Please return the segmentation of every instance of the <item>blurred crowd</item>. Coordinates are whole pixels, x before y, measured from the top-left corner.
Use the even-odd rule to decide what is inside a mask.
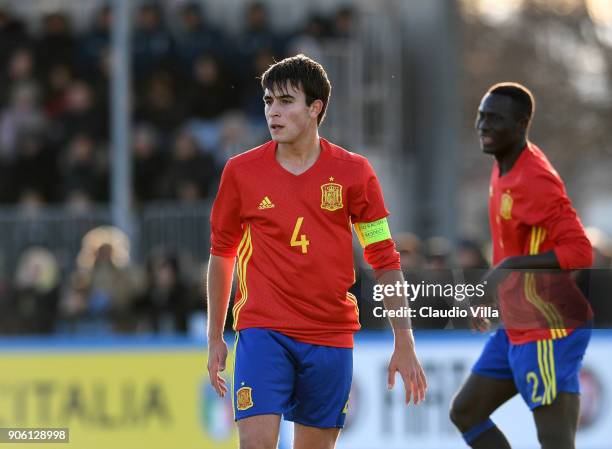
[[[136,8],[131,36],[133,193],[135,204],[156,200],[195,201],[208,197],[215,189],[219,172],[228,157],[265,141],[267,136],[258,77],[274,60],[298,52],[305,52],[316,58],[325,41],[349,39],[353,25],[353,10],[344,6],[328,17],[317,15],[310,16],[300,31],[290,35],[279,33],[270,26],[266,5],[255,1],[244,8],[244,22],[239,32],[230,34],[209,19],[201,3],[185,3],[172,7],[172,3],[143,2]],[[69,11],[59,11],[42,15],[37,23],[16,16],[6,9],[0,9],[0,78],[3,88],[0,94],[0,203],[34,204],[59,203],[78,206],[107,201],[109,196],[109,78],[111,67],[110,49],[112,11],[107,5],[98,11],[83,31],[73,25]]]
[[[160,249],[152,250],[143,267],[133,263],[130,256],[130,240],[121,230],[110,226],[100,226],[89,231],[83,238],[75,269],[63,276],[56,255],[42,247],[30,247],[21,254],[13,279],[0,279],[0,334],[64,334],[95,335],[149,333],[171,335],[182,334],[201,335],[205,329],[206,305],[205,264],[195,263],[182,253]],[[406,280],[414,285],[423,281],[430,284],[478,283],[490,265],[485,254],[490,251],[475,240],[464,239],[454,243],[440,236],[423,240],[411,233],[396,234],[396,244]],[[589,228],[589,235],[594,247],[595,263],[592,270],[576,272],[576,281],[594,309],[596,326],[609,328],[612,324],[612,305],[609,300],[609,292],[612,287],[612,240],[598,230]],[[381,305],[372,300],[373,273],[364,262],[360,248],[355,248],[356,282],[351,290],[358,299],[363,329],[381,329],[388,326],[386,320],[374,318],[373,308]],[[467,329],[470,322],[458,319],[416,317],[413,321],[414,329]],[[437,310],[449,310],[456,305],[453,298],[437,298],[427,297],[410,303],[413,308],[435,304]],[[231,329],[233,319],[229,315],[226,330]]]
[[[130,241],[122,231],[111,226],[98,226],[84,235],[74,270],[64,275],[57,257],[45,247],[32,247],[25,250],[19,259],[13,279],[0,280],[0,334],[61,334],[102,335],[116,333],[198,334],[204,331],[206,287],[204,275],[207,265],[195,263],[182,253],[160,249],[153,250],[142,267],[132,262]],[[413,275],[431,274],[431,281],[442,281],[451,267],[462,267],[469,278],[470,270],[478,270],[479,275],[489,266],[478,243],[464,239],[455,245],[440,236],[422,242],[416,235],[404,233],[397,236],[396,243],[407,278],[414,281]],[[372,319],[371,309],[373,305],[368,284],[370,273],[363,264],[361,250],[356,247],[355,254],[358,278],[353,290],[359,301],[364,328],[380,328],[385,326],[385,321]],[[444,328],[443,322],[425,320],[414,324],[418,328]],[[232,320],[229,316],[226,328],[231,329]]]

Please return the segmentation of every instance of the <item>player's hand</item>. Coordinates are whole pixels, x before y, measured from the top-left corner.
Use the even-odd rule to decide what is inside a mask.
[[[489,331],[491,327],[491,323],[489,319],[484,317],[476,316],[472,316],[469,321],[471,329],[478,331],[482,333]]]
[[[409,405],[411,398],[415,405],[424,400],[427,387],[426,377],[418,359],[413,344],[396,345],[388,367],[388,390],[393,389],[395,382],[396,372],[399,372],[403,381],[406,393],[405,403]]]
[[[224,371],[226,366],[226,361],[228,353],[228,349],[227,345],[223,339],[208,342],[208,370],[211,384],[220,397],[224,397],[228,390],[225,379],[220,374],[220,372]]]

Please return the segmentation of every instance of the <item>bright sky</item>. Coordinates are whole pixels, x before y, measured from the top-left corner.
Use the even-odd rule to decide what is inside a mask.
[[[543,5],[555,10],[562,14],[571,12],[575,8],[584,2],[591,18],[598,25],[612,29],[612,0],[535,0],[536,3],[540,2]],[[493,23],[501,23],[513,17],[523,6],[526,0],[464,0],[481,15]]]
[[[594,22],[598,25],[610,28],[612,28],[612,0],[585,0],[588,12]]]

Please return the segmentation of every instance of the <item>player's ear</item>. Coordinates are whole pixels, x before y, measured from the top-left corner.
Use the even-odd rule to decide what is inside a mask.
[[[311,104],[309,107],[309,113],[313,118],[317,118],[322,110],[323,106],[323,102],[319,99],[315,99]]]

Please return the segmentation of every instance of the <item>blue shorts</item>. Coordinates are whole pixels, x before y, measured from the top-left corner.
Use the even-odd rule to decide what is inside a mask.
[[[484,376],[501,379],[513,379],[517,389],[528,406],[532,410],[540,406],[552,404],[559,392],[580,394],[579,373],[584,355],[591,335],[591,328],[589,326],[576,329],[565,338],[545,340],[515,345],[510,342],[504,329],[497,330],[488,341],[471,372]]]
[[[235,421],[256,415],[269,414],[283,415],[284,419],[308,426],[323,428],[343,428],[348,406],[348,400],[352,379],[352,349],[323,346],[298,342],[278,332],[259,328],[250,328],[238,332],[235,349],[235,362],[233,384],[233,400]]]

